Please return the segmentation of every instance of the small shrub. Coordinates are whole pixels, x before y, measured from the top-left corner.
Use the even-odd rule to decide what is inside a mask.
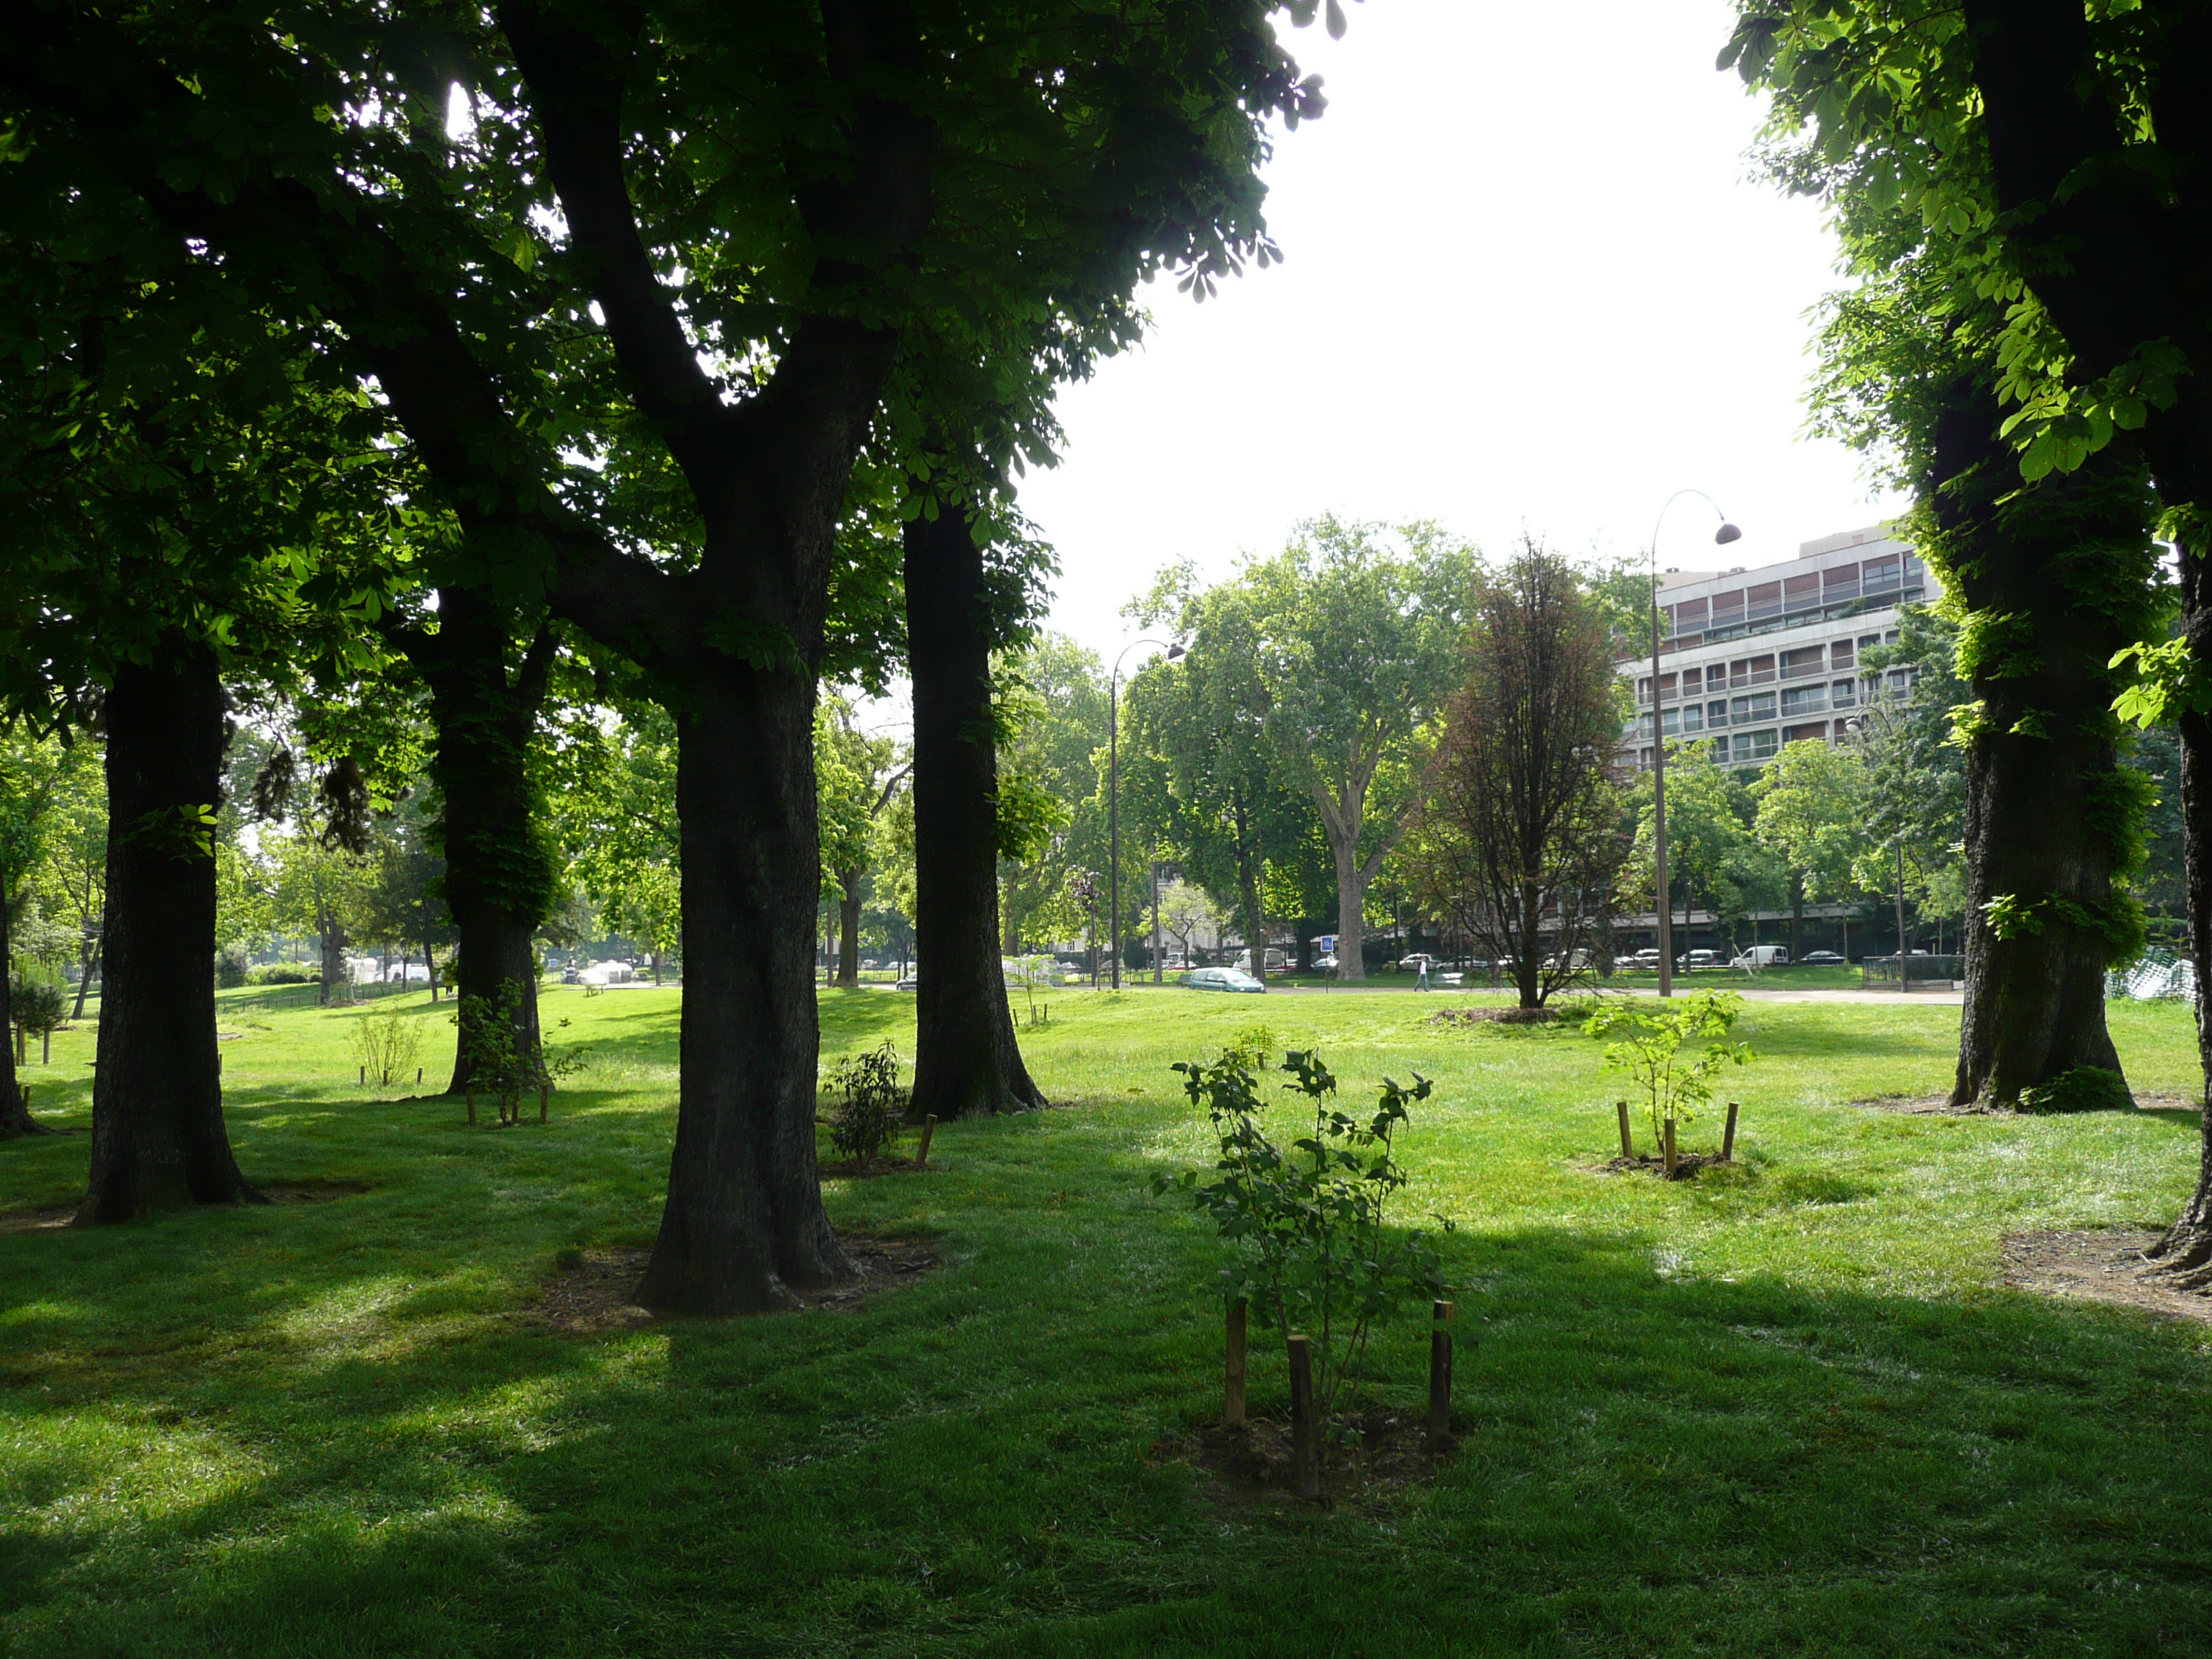
[[[404,1003],[391,1000],[380,1007],[374,1006],[356,1019],[353,1033],[354,1050],[368,1076],[380,1085],[388,1085],[416,1067],[422,1044],[421,1024]]]
[[[520,1005],[518,987],[511,981],[502,982],[496,996],[463,995],[452,1018],[476,1065],[466,1088],[471,1122],[474,1122],[474,1094],[490,1093],[497,1099],[500,1127],[511,1127],[520,1122],[523,1094],[533,1087],[541,1092],[540,1122],[546,1121],[546,1099],[556,1080],[583,1069],[590,1061],[588,1048],[556,1049],[540,1041],[533,1045],[518,1045],[514,1024]],[[556,1030],[571,1024],[564,1016],[557,1024]]]
[[[1314,1343],[1317,1403],[1325,1417],[1358,1392],[1374,1325],[1408,1301],[1428,1301],[1443,1293],[1439,1260],[1425,1231],[1390,1232],[1388,1206],[1410,1178],[1395,1158],[1396,1133],[1408,1121],[1408,1106],[1430,1097],[1431,1084],[1417,1074],[1410,1089],[1385,1078],[1373,1116],[1362,1121],[1334,1109],[1337,1082],[1316,1053],[1290,1053],[1282,1065],[1312,1109],[1310,1126],[1285,1152],[1263,1129],[1255,1073],[1234,1046],[1212,1065],[1177,1064],[1189,1099],[1206,1109],[1217,1133],[1220,1154],[1212,1170],[1155,1176],[1154,1191],[1185,1190],[1237,1249],[1237,1261],[1222,1274],[1225,1300],[1243,1301],[1261,1328],[1304,1331]]]
[[[244,948],[234,945],[219,949],[215,961],[215,981],[218,988],[235,988],[246,983],[248,965]]]
[[[1727,1064],[1745,1065],[1756,1057],[1747,1044],[1729,1042],[1728,1036],[1744,1005],[1742,998],[1733,993],[1703,989],[1671,1006],[1657,1000],[1622,1001],[1591,1015],[1584,1029],[1593,1037],[1620,1037],[1604,1051],[1606,1069],[1631,1076],[1649,1111],[1655,1143],[1663,1137],[1663,1121],[1670,1116],[1686,1124],[1711,1097],[1714,1080]],[[1705,1045],[1692,1058],[1684,1058],[1684,1045],[1702,1041]]]
[[[844,1060],[831,1072],[830,1086],[844,1097],[831,1117],[830,1138],[833,1147],[842,1157],[862,1161],[875,1156],[896,1139],[908,1106],[908,1097],[898,1087],[898,1061],[888,1042],[878,1048]]]
[[[1248,1072],[1256,1073],[1270,1067],[1274,1049],[1274,1035],[1267,1026],[1255,1024],[1239,1030],[1222,1050],[1217,1064],[1237,1066]]]

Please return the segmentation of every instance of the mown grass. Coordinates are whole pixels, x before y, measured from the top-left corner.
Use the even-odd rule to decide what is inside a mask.
[[[1729,1081],[1744,1109],[1739,1167],[1692,1186],[1594,1174],[1615,1134],[1595,1044],[1569,1032],[1431,1027],[1437,1001],[1394,995],[1054,994],[1026,1049],[1057,1110],[939,1130],[933,1174],[829,1186],[841,1226],[933,1236],[944,1269],[859,1310],[564,1337],[517,1316],[562,1249],[647,1243],[653,1235],[672,1122],[676,991],[548,992],[599,1059],[542,1127],[467,1129],[456,1103],[359,1088],[345,1012],[275,989],[223,995],[230,1122],[242,1165],[257,1182],[361,1183],[331,1200],[0,1237],[0,1648],[27,1655],[1226,1655],[2188,1653],[2209,1647],[2212,1333],[2137,1313],[2024,1297],[1999,1284],[1998,1243],[2016,1228],[2160,1223],[2182,1200],[2196,1168],[2194,1119],[2171,1112],[2042,1120],[1907,1118],[1849,1103],[1941,1088],[1955,1042],[1955,1007],[1754,1004],[1742,1028],[1762,1057]],[[1317,1042],[1357,1099],[1386,1070],[1438,1083],[1407,1146],[1417,1207],[1455,1219],[1444,1246],[1468,1333],[1458,1369],[1463,1447],[1432,1487],[1288,1521],[1212,1508],[1185,1468],[1152,1449],[1218,1409],[1219,1249],[1194,1215],[1149,1195],[1148,1175],[1200,1158],[1205,1138],[1166,1068],[1261,1020],[1281,1045]],[[2128,1006],[2113,1020],[2137,1086],[2192,1093],[2193,1043],[2185,1010]],[[68,1202],[82,1180],[82,1133],[0,1146],[0,1212]],[[910,1050],[911,1000],[866,990],[824,996],[825,1060],[884,1039]],[[89,1033],[67,1031],[33,1078],[40,1116],[59,1128],[87,1124]],[[1417,1398],[1425,1328],[1408,1325],[1382,1356],[1386,1399]],[[423,1006],[426,1075],[450,1059],[451,1027]],[[1255,1406],[1280,1407],[1280,1360],[1255,1356]]]

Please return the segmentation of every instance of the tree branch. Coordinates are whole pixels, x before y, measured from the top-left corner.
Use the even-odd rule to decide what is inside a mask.
[[[623,86],[635,60],[638,16],[626,6],[601,29],[547,21],[535,0],[507,0],[495,13],[530,89],[548,166],[575,246],[587,261],[591,289],[600,304],[619,363],[630,381],[640,410],[660,431],[696,489],[708,484],[713,440],[728,435],[731,416],[685,333],[671,296],[657,278],[625,178],[621,111]]]

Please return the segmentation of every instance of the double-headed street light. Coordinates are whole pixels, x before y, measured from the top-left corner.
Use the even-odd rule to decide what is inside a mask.
[[[1111,969],[1111,989],[1121,989],[1121,891],[1119,882],[1118,780],[1118,673],[1128,651],[1144,644],[1163,647],[1169,660],[1176,660],[1186,654],[1184,647],[1148,637],[1130,641],[1115,659],[1109,678],[1109,895]],[[1157,948],[1155,953],[1155,975],[1158,979]]]
[[[1740,539],[1742,532],[1703,490],[1678,490],[1662,508],[1650,543],[1650,618],[1652,635],[1652,711],[1654,744],[1655,830],[1655,905],[1659,963],[1659,995],[1671,996],[1673,969],[1665,813],[1665,749],[1661,667],[1663,637],[1661,630],[1657,540],[1668,509],[1686,495],[1704,499],[1720,521],[1713,540],[1723,546]]]

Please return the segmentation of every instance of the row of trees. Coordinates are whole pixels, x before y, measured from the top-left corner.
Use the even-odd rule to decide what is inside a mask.
[[[908,668],[915,686],[916,916],[929,943],[916,1086],[939,1114],[1027,1099],[997,967],[994,657],[1022,642],[1044,560],[1012,511],[1012,480],[1054,450],[1053,389],[1139,335],[1138,285],[1164,272],[1200,295],[1252,262],[1272,263],[1256,173],[1273,137],[1322,104],[1274,33],[1273,0],[1210,6],[827,0],[817,8],[609,7],[531,0],[475,9],[331,0],[271,24],[257,14],[157,0],[122,12],[40,3],[20,18],[0,68],[0,700],[34,732],[100,738],[107,797],[103,988],[87,1223],[173,1203],[250,1200],[223,1129],[211,986],[228,742],[270,708],[295,709],[304,744],[265,792],[271,813],[343,847],[395,793],[406,732],[426,733],[421,766],[465,1000],[511,1012],[502,1046],[537,1047],[532,938],[561,895],[562,725],[623,714],[622,772],[672,770],[674,822],[649,821],[602,790],[605,831],[634,838],[595,878],[610,901],[677,918],[687,975],[679,1109],[664,1222],[641,1296],[671,1310],[756,1309],[851,1273],[821,1206],[813,1156],[817,1042],[810,949],[823,852],[814,754],[817,687]]]

